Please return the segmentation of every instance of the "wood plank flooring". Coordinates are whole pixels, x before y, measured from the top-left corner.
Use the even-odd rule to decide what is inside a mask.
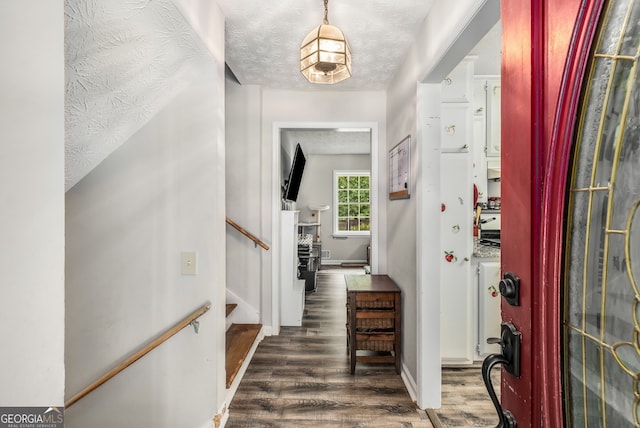
[[[496,411],[491,402],[481,376],[481,368],[476,366],[469,368],[447,368],[442,371],[442,408],[434,410],[442,426],[449,427],[497,427],[499,420]],[[492,372],[493,385],[498,396],[500,392],[500,370],[495,368]]]
[[[225,426],[229,428],[244,427],[280,427],[284,428],[327,427],[389,428],[434,427],[425,412],[416,408],[393,364],[357,363],[355,375],[351,375],[346,346],[346,293],[343,272],[354,273],[353,268],[348,271],[319,271],[317,292],[307,295],[302,327],[283,327],[279,336],[268,336],[260,343],[229,407],[229,417]],[[440,426],[495,426],[493,419],[485,425],[475,425],[479,421],[467,419],[470,424]],[[444,405],[438,416],[448,418]],[[486,404],[492,409],[491,401],[486,395]],[[460,412],[456,407],[453,417]],[[454,424],[460,422],[452,417]]]
[[[262,324],[232,324],[226,333],[226,388],[230,387],[241,368],[262,327]]]

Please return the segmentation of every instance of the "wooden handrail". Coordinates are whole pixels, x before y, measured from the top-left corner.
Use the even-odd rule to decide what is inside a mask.
[[[259,246],[268,251],[269,250],[269,246],[258,238],[237,224],[227,217],[226,218],[226,223],[228,224],[237,230],[242,234],[252,241],[254,242],[254,244]]]
[[[175,325],[160,336],[120,363],[114,368],[66,401],[65,408],[67,409],[84,397],[102,385],[148,353],[184,328],[192,323],[210,309],[210,305],[206,304],[201,307]]]

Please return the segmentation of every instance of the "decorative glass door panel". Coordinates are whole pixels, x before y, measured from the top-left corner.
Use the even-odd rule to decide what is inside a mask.
[[[564,345],[564,374],[566,422],[568,426],[608,426],[613,427],[638,426],[640,422],[640,142],[640,93],[638,59],[640,44],[640,3],[633,0],[611,0],[605,7],[585,82],[576,140],[568,206],[567,245],[565,260],[563,331]]]

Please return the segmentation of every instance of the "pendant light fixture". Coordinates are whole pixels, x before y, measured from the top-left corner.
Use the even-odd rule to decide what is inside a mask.
[[[329,24],[328,17],[328,0],[324,0],[324,18],[323,23],[314,29],[305,37],[300,49],[300,68],[301,72],[309,82],[323,84],[334,84],[351,77],[351,55],[349,45],[340,29]]]

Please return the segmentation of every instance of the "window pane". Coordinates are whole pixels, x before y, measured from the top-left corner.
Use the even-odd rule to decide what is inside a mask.
[[[370,205],[366,204],[361,204],[360,207],[359,213],[360,217],[369,217],[370,215]]]
[[[359,192],[360,202],[363,203],[363,202],[366,203],[370,202],[370,195],[369,190],[360,190]]]
[[[344,203],[348,202],[349,198],[349,192],[346,190],[341,190],[339,191],[338,192],[338,202],[340,203]]]
[[[350,177],[349,178],[349,188],[352,189],[357,189],[359,186],[358,181],[358,177],[356,176],[352,176]]]
[[[341,189],[346,189],[348,184],[347,177],[345,176],[339,176],[338,179],[338,188]]]
[[[368,176],[364,176],[360,177],[360,188],[363,189],[369,189],[370,187],[369,183],[370,179],[370,177]]]
[[[359,214],[359,205],[355,204],[350,204],[349,207],[349,216],[358,216]]]
[[[359,229],[359,222],[358,218],[350,218],[349,221],[349,230],[352,231],[358,231]]]
[[[339,204],[338,207],[338,216],[341,217],[345,217],[348,215],[349,211],[348,212],[349,205],[347,204]]]
[[[575,188],[588,188],[591,184],[592,175],[594,164],[594,146],[602,133],[600,130],[600,118],[602,114],[603,107],[602,103],[589,103],[583,107],[585,109],[580,127],[580,134],[576,142],[577,146],[575,155],[578,159],[576,162],[581,168],[575,168]],[[597,58],[594,62],[593,69],[590,75],[591,94],[588,98],[597,100],[605,98],[613,62],[611,58]]]
[[[638,49],[638,41],[637,37],[640,32],[640,3],[632,0],[631,5],[631,11],[627,18],[629,24],[625,31],[624,37],[622,39],[622,45],[620,48],[620,54],[623,55],[636,56]]]
[[[368,218],[361,217],[360,222],[360,230],[365,231],[370,231],[370,219]]]
[[[619,119],[623,116],[624,100],[627,95],[628,82],[634,61],[618,61],[614,68],[613,81],[610,85],[610,89],[609,98],[606,102],[604,123],[602,124],[601,147],[596,166],[595,186],[607,186],[611,181],[614,155],[620,138],[623,125]],[[601,100],[593,100],[598,102]]]
[[[348,199],[349,197],[349,202],[356,202],[356,204],[359,200],[359,192],[356,190],[351,190],[350,189]]]
[[[346,231],[348,230],[347,223],[348,225],[347,219],[340,219],[338,222],[338,230],[341,231]]]

